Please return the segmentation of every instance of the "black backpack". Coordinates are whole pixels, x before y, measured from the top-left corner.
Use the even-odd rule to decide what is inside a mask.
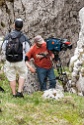
[[[22,61],[23,57],[23,46],[20,40],[20,38],[22,34],[20,33],[16,38],[12,38],[12,36],[13,35],[9,34],[9,38],[8,41],[6,45],[6,59],[10,62],[17,62]]]

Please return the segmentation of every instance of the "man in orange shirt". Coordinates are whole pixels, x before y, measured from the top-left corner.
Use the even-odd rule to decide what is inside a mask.
[[[47,49],[47,47],[46,43],[43,38],[39,35],[37,35],[34,39],[34,44],[26,54],[26,55],[25,59],[27,67],[29,68],[32,73],[38,72],[37,73],[40,84],[40,89],[41,91],[45,91],[47,89],[46,86],[46,80],[44,80],[48,77],[50,81],[49,89],[50,88],[55,88],[56,82],[54,72],[52,65],[52,63],[51,59],[55,58],[54,57],[54,54],[50,51]],[[36,67],[36,71],[29,63],[29,61],[32,57],[34,59],[34,63]]]

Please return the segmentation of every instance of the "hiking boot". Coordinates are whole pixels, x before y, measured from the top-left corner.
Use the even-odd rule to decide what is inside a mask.
[[[12,96],[16,98],[18,96],[14,95]]]
[[[22,92],[17,92],[16,97],[20,97],[20,98],[24,97]]]

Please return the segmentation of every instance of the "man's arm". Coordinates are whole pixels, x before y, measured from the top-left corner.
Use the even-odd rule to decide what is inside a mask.
[[[5,55],[6,51],[6,45],[8,41],[9,40],[5,40],[5,42],[4,40],[1,46],[1,50],[4,55]]]
[[[27,56],[25,56],[25,61],[27,66],[32,73],[35,73],[37,71],[29,64],[29,60]]]

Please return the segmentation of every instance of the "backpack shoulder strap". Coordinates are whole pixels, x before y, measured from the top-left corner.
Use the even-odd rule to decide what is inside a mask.
[[[8,39],[11,38],[12,40],[12,36],[10,32],[8,35]]]
[[[23,35],[21,31],[15,38],[19,38]],[[8,34],[8,40],[9,38],[13,39],[11,32]]]
[[[26,42],[30,45],[28,46],[31,46],[31,43],[27,36],[23,33],[22,35],[23,35],[24,42]]]
[[[22,32],[15,38],[19,38],[23,35]]]

